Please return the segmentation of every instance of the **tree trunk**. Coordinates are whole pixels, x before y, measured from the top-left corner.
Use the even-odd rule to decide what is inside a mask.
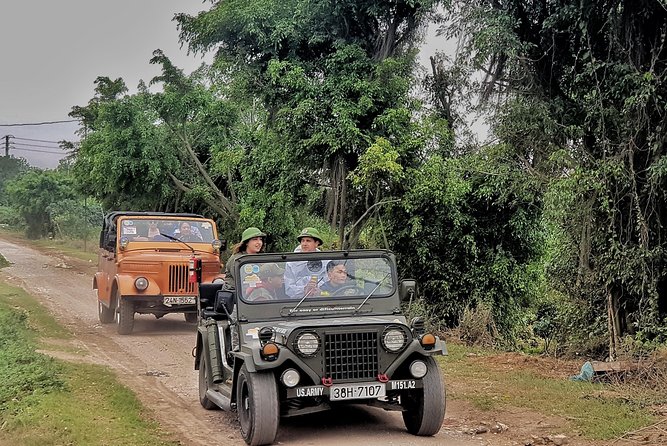
[[[609,343],[609,361],[615,361],[620,347],[620,324],[618,307],[619,309],[619,300],[618,293],[615,291],[613,285],[607,288],[607,305],[608,321]]]
[[[345,249],[347,248],[344,243],[345,231],[345,226],[347,195],[346,181],[347,171],[344,158],[340,157],[339,160],[339,166],[340,195],[339,204],[340,202],[339,222],[339,226],[338,230],[339,234],[339,244],[340,248]]]

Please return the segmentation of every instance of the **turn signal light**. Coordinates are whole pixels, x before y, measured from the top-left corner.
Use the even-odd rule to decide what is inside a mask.
[[[275,343],[269,342],[262,346],[261,351],[261,355],[264,360],[271,361],[278,359],[279,348]]]
[[[434,335],[430,333],[425,333],[427,334],[422,335],[420,339],[421,346],[428,350],[434,347],[436,342],[436,339]]]

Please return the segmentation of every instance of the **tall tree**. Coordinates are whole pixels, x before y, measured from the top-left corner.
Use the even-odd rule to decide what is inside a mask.
[[[666,200],[667,173],[664,148],[666,142],[664,97],[667,93],[667,7],[659,1],[594,0],[525,2],[511,0],[507,1],[454,2],[461,20],[455,21],[452,31],[471,36],[466,42],[470,62],[485,70],[484,98],[502,98],[494,132],[514,149],[513,157],[527,172],[547,179],[548,197],[558,198],[550,215],[563,236],[559,256],[567,260],[558,264],[571,266],[552,275],[554,283],[572,297],[589,303],[592,325],[606,315],[610,356],[615,356],[621,336],[639,331],[641,337],[663,340],[667,308],[664,298],[667,287],[664,227],[667,223]],[[573,207],[562,209],[564,202]]]
[[[237,77],[247,79],[248,93],[261,99],[268,113],[267,130],[276,133],[283,146],[289,147],[281,157],[292,166],[292,181],[281,181],[288,186],[303,205],[310,195],[303,193],[304,185],[327,191],[323,208],[333,228],[338,228],[340,245],[347,245],[351,237],[345,237],[345,227],[364,215],[368,194],[359,194],[350,187],[348,174],[358,166],[359,157],[381,136],[389,139],[387,124],[400,124],[392,116],[411,113],[408,95],[416,40],[436,1],[370,1],[293,0],[285,2],[256,0],[247,2],[233,1],[215,2],[210,10],[193,17],[183,14],[176,17],[181,29],[181,39],[194,51],[217,50],[217,61]],[[379,203],[383,197],[374,197],[374,203]]]

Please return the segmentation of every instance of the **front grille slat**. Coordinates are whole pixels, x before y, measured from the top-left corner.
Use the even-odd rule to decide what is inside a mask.
[[[374,379],[378,373],[378,332],[350,332],[348,333],[327,333],[325,337],[325,376],[337,380],[361,380]]]
[[[181,294],[191,294],[195,293],[195,283],[189,283],[189,276],[188,265],[179,264],[181,265],[169,265],[168,288],[168,293]]]

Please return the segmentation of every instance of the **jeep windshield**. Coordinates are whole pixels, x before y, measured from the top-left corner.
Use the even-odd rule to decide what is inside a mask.
[[[173,243],[178,241],[182,241],[188,243],[211,243],[215,238],[213,226],[209,221],[193,219],[179,219],[155,217],[145,218],[125,218],[120,221],[120,226],[119,231],[121,239],[124,238],[129,242],[158,242]]]
[[[349,304],[359,305],[370,299],[390,296],[395,292],[397,280],[392,260],[380,251],[360,253],[333,251],[312,253],[286,253],[266,255],[250,255],[240,258],[237,286],[241,300],[253,304],[284,302],[295,308],[310,303],[333,303],[343,301]]]

